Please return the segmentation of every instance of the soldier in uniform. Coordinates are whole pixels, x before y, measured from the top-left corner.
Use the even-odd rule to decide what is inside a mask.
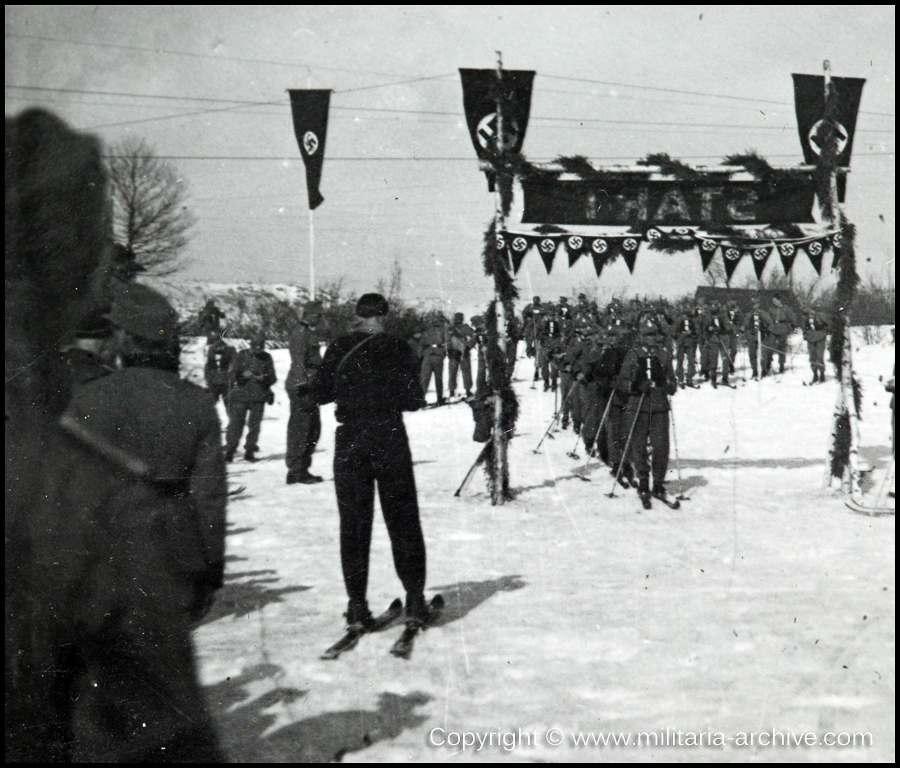
[[[463,313],[456,312],[449,330],[449,348],[448,355],[449,359],[448,382],[449,393],[450,397],[455,397],[458,374],[461,369],[466,397],[471,397],[473,384],[470,353],[475,344],[475,331],[465,322]]]
[[[767,312],[761,309],[758,296],[754,296],[751,303],[751,311],[744,320],[743,329],[743,335],[747,344],[753,379],[759,379],[760,367],[764,372],[765,348],[763,344],[763,338],[769,338],[770,333],[771,319]]]
[[[730,327],[723,351],[723,373],[725,377],[729,376],[735,372],[739,346],[739,336],[743,323],[743,319],[735,301],[732,300],[727,303],[725,314],[725,318]]]
[[[347,623],[364,629],[372,619],[366,599],[370,542],[374,515],[374,496],[377,483],[381,507],[391,542],[395,567],[406,592],[406,616],[408,622],[424,622],[428,614],[424,596],[426,555],[419,514],[412,459],[401,412],[414,411],[426,405],[413,357],[406,343],[383,332],[388,303],[380,294],[371,293],[361,296],[356,307],[360,330],[337,339],[328,347],[313,390],[318,404],[335,402],[338,425],[335,438],[334,477],[340,520],[341,561],[348,598]]]
[[[675,341],[676,375],[679,385],[683,388],[686,384],[692,387],[696,369],[696,357],[700,333],[699,324],[699,307],[695,304],[691,312],[682,312],[675,325]],[[687,358],[687,379],[685,379],[685,372],[684,363]]]
[[[825,352],[829,327],[828,320],[824,314],[810,307],[805,318],[803,328],[803,335],[808,347],[809,360],[813,375],[812,384],[825,382]]]
[[[220,309],[211,297],[199,312],[198,321],[199,333],[204,336],[208,336],[211,334],[219,335],[221,328],[221,322],[225,317],[224,312]]]
[[[650,319],[641,324],[639,342],[625,357],[617,381],[617,390],[629,396],[628,414],[633,425],[630,452],[632,463],[638,476],[638,492],[645,507],[649,507],[651,495],[666,499],[665,479],[669,457],[669,399],[677,390],[677,381],[670,357],[664,348],[664,339],[657,325]],[[651,472],[653,483],[652,488],[650,482]]]
[[[541,304],[541,300],[539,296],[534,296],[531,304],[526,306],[522,311],[523,327],[524,336],[526,341],[526,355],[530,358],[535,357],[537,353],[536,346],[537,345],[538,333],[543,322],[543,308]],[[539,380],[538,371],[536,366],[534,381]]]
[[[312,395],[312,384],[322,360],[316,333],[321,316],[321,306],[310,302],[304,309],[297,325],[291,333],[288,342],[291,364],[284,386],[289,396],[290,412],[287,429],[287,443],[285,459],[288,469],[286,480],[288,485],[297,483],[310,484],[321,482],[323,478],[309,471],[315,449],[321,434],[321,423],[319,409]]]
[[[448,342],[444,320],[441,316],[437,315],[432,318],[429,326],[425,329],[420,340],[420,347],[422,359],[420,374],[421,391],[426,392],[433,375],[434,379],[437,406],[444,404],[443,385],[444,360],[447,354]]]
[[[722,371],[722,382],[728,385],[728,364],[725,344],[731,331],[730,323],[718,303],[713,301],[702,329],[703,344],[701,356],[701,363],[704,379],[708,379],[714,388],[717,388],[717,376],[719,357],[723,358]]]
[[[550,311],[545,318],[538,337],[538,350],[537,367],[541,374],[544,384],[544,391],[556,390],[559,376],[559,357],[563,350],[563,325],[555,311]]]
[[[220,396],[227,405],[228,381],[228,372],[235,355],[234,348],[227,344],[221,336],[215,333],[209,333],[204,375],[208,390],[213,397],[217,402]]]
[[[764,368],[763,375],[768,375],[771,371],[772,362],[774,357],[778,355],[779,373],[784,373],[789,337],[797,323],[793,313],[782,301],[779,297],[775,296],[772,300],[773,308],[771,315],[771,324],[768,339],[764,339]]]
[[[77,540],[84,552],[77,572],[90,597],[88,604],[77,606],[70,615],[79,633],[63,655],[80,662],[65,669],[75,705],[84,710],[87,720],[75,719],[85,730],[73,739],[74,756],[78,761],[151,762],[208,762],[222,760],[193,660],[191,625],[205,614],[223,580],[226,496],[226,470],[222,455],[220,423],[212,400],[204,390],[179,378],[178,316],[162,295],[141,284],[120,284],[110,314],[124,368],[76,388],[61,424],[77,449],[66,466],[65,479],[49,502],[63,506],[74,520],[92,520],[93,532]]]
[[[250,462],[257,461],[258,442],[265,405],[275,402],[271,388],[277,380],[273,359],[265,350],[265,336],[259,331],[251,339],[250,348],[242,350],[236,354],[229,371],[229,397],[227,405],[229,420],[226,436],[225,456],[227,461],[233,461],[246,424],[247,428],[244,459]]]

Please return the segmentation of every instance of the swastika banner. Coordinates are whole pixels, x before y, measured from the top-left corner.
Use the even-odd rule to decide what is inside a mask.
[[[325,201],[319,190],[324,156],[331,89],[289,90],[294,130],[302,158],[305,163],[309,206],[312,211]]]

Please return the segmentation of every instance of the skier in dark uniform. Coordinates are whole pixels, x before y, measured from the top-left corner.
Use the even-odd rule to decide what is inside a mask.
[[[335,401],[338,425],[335,438],[334,475],[340,522],[341,560],[349,602],[346,616],[348,625],[364,627],[373,620],[366,599],[376,483],[392,549],[395,567],[406,592],[406,614],[409,624],[428,620],[428,609],[424,598],[426,555],[420,521],[412,459],[401,412],[414,411],[426,405],[413,355],[406,342],[382,332],[389,305],[381,294],[372,293],[361,296],[356,307],[360,330],[336,339],[328,348],[312,390],[319,405]]]
[[[617,388],[630,396],[628,408],[632,431],[630,453],[634,468],[638,475],[638,492],[645,508],[649,508],[651,495],[666,501],[665,476],[668,468],[669,452],[669,399],[677,390],[678,385],[671,359],[664,346],[664,338],[658,326],[651,320],[641,324],[639,342],[625,357],[617,382]],[[651,470],[653,482],[652,489],[650,483]]]

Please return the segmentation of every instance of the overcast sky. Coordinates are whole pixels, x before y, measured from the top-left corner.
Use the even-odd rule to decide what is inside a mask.
[[[405,297],[468,307],[489,297],[492,289],[480,266],[480,239],[493,210],[464,122],[458,67],[493,67],[501,49],[505,68],[537,70],[525,154],[534,161],[583,153],[595,163],[628,163],[655,151],[698,164],[716,164],[727,154],[754,148],[776,165],[802,163],[794,115],[791,72],[821,73],[823,59],[831,59],[834,75],[866,78],[845,211],[858,226],[858,253],[864,278],[892,279],[894,267],[894,6],[616,6],[574,7],[209,6],[6,6],[6,114],[39,104],[111,144],[131,135],[143,138],[175,163],[190,189],[189,203],[197,218],[183,279],[223,282],[308,282],[309,222],[303,166],[293,133],[286,88],[334,88],[321,190],[326,200],[315,212],[316,270],[319,282],[341,279],[357,293],[388,277],[394,259],[402,265]],[[668,257],[642,250],[633,277],[621,262],[609,266],[599,283],[587,258],[567,270],[561,257],[549,279],[534,252],[519,273],[522,296],[569,294],[572,288],[677,295],[702,282],[697,253]],[[798,278],[813,280],[813,268],[798,258]],[[749,264],[741,264],[736,283],[753,272]]]

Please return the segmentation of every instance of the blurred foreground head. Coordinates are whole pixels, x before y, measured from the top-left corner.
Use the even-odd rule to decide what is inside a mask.
[[[58,386],[48,369],[53,366],[47,353],[79,328],[84,318],[102,306],[101,281],[113,252],[106,185],[99,142],[95,138],[70,130],[61,120],[46,111],[33,109],[6,120],[5,170],[6,179],[5,237],[7,378],[21,379],[13,386],[25,388]]]
[[[111,236],[105,174],[103,169],[99,142],[94,138],[72,131],[58,118],[43,110],[29,110],[16,117],[6,119],[6,208],[5,223],[7,292],[11,281],[16,286],[27,286],[33,309],[42,311],[40,315],[29,317],[28,325],[38,332],[42,327],[70,322],[73,317],[80,318],[93,296],[92,287],[98,266],[111,256]]]

